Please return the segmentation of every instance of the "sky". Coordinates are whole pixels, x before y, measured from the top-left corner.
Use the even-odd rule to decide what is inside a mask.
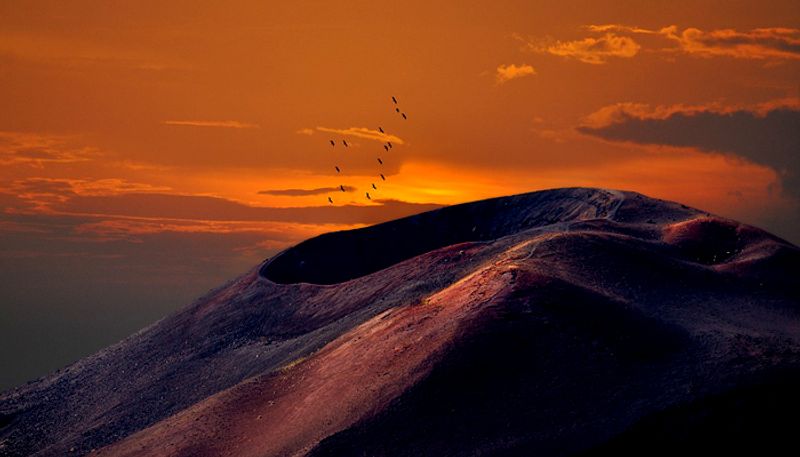
[[[0,2],[0,367],[0,390],[18,385],[81,358],[144,327],[298,241],[328,231],[355,228],[451,204],[556,187],[589,186],[634,190],[653,197],[673,200],[761,227],[800,244],[800,3],[792,1],[416,1],[230,1],[73,1]]]

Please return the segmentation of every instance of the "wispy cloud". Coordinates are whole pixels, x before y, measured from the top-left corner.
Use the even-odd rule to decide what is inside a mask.
[[[683,52],[704,57],[725,56],[749,59],[800,59],[800,29],[786,28],[759,28],[744,32],[740,32],[733,29],[725,29],[705,31],[695,28],[688,28],[679,33],[678,27],[673,25],[659,30],[661,34],[677,43]]]
[[[745,59],[800,59],[800,29],[780,27],[758,28],[747,31],[738,31],[734,29],[719,29],[707,31],[691,27],[681,30],[676,24],[656,29],[651,29],[621,24],[595,24],[582,27],[591,33],[599,35],[571,41],[515,37],[523,42],[526,50],[537,53],[556,55],[574,59],[591,64],[604,64],[612,57],[621,58],[630,58],[636,56],[644,47],[634,39],[632,35],[647,35],[671,42],[674,46],[659,46],[651,39],[645,50],[652,52],[669,53],[677,52],[700,57],[715,57],[724,56]]]
[[[166,125],[200,127],[223,128],[244,129],[259,129],[260,125],[231,120],[167,120],[162,123]]]
[[[299,134],[304,135],[310,136],[314,134],[314,130],[310,128],[304,128],[297,130],[295,133]]]
[[[627,36],[618,35],[613,33],[606,33],[599,37],[589,37],[579,40],[563,41],[524,39],[525,47],[528,51],[544,54],[548,54],[575,59],[588,64],[605,64],[609,58],[630,58],[635,56],[642,47],[635,40]]]
[[[38,134],[6,131],[0,133],[0,165],[28,165],[40,167],[47,163],[66,163],[81,162],[91,160],[99,155],[99,151],[94,148],[76,144],[77,138],[71,136]]]
[[[390,142],[394,144],[404,144],[404,141],[398,136],[363,127],[352,127],[345,129],[341,129],[325,127],[316,127],[317,131],[355,137],[365,139],[381,142],[381,143]]]
[[[677,44],[677,48],[663,48],[655,51],[676,52],[681,52],[702,57],[726,56],[735,58],[752,59],[800,59],[800,29],[779,27],[765,28],[758,28],[747,31],[738,31],[734,29],[719,29],[707,31],[691,27],[681,30],[676,24],[658,29],[650,29],[619,24],[604,24],[602,25],[590,25],[585,28],[593,32],[611,32],[652,35],[659,35],[668,39]]]
[[[600,25],[588,25],[583,28],[593,32],[605,33],[606,32],[624,32],[646,34],[658,34],[659,32],[655,30],[647,29],[635,26],[630,26],[619,24],[604,24]]]
[[[338,187],[323,187],[325,188],[305,189],[284,189],[264,190],[257,192],[260,194],[280,196],[290,196],[294,197],[319,195],[331,192],[338,192],[342,189]],[[344,186],[345,192],[354,192],[357,188],[350,186]]]
[[[512,64],[508,65],[499,65],[496,70],[496,80],[497,84],[502,84],[513,79],[536,74],[535,70],[531,65],[525,64],[517,65]]]
[[[93,180],[39,177],[32,177],[8,182],[0,182],[0,193],[7,193],[15,195],[20,201],[26,203],[26,207],[40,211],[51,212],[54,204],[62,203],[72,198],[83,196],[110,196],[128,193],[136,193],[163,192],[171,190],[169,187],[146,184],[115,178],[99,179]]]

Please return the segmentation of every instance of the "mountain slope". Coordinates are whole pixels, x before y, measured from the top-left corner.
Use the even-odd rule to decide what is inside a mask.
[[[744,405],[764,385],[780,384],[800,371],[800,291],[790,272],[800,270],[800,250],[760,230],[673,203],[650,199],[635,193],[592,189],[559,189],[458,205],[358,230],[326,234],[295,246],[182,310],[114,346],[54,374],[0,396],[0,455],[62,455],[99,449],[99,455],[473,455],[476,450],[501,455],[560,454],[615,451],[639,452],[654,433],[669,434],[700,408],[713,426],[724,422],[716,397]],[[799,402],[786,393],[771,412],[773,416]],[[696,444],[688,431],[685,442]]]

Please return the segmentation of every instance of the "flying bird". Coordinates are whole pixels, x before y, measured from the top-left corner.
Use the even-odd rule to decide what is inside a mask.
[[[384,181],[386,180],[385,176],[382,174],[380,174],[381,179]]]
[[[402,115],[403,119],[407,119],[407,117],[405,113],[402,113]]]
[[[335,142],[334,140],[330,140],[330,142],[331,146],[335,146]]]
[[[383,163],[383,161],[379,158],[377,158],[378,163],[382,165]]]
[[[333,201],[331,197],[328,197],[328,200],[330,204],[333,204]]]
[[[388,147],[391,148],[393,147],[391,142],[387,142]]]
[[[373,183],[371,184],[373,189],[377,190],[377,188],[375,184]]]
[[[381,133],[385,133],[383,129],[380,127],[378,127],[378,128],[380,132]]]
[[[396,112],[400,113],[398,112],[400,112],[399,108],[395,108]]]
[[[347,144],[346,140],[342,140],[343,143],[345,147],[348,147],[348,142]]]
[[[371,200],[371,198],[369,194],[369,192],[366,193],[366,198],[370,200]]]
[[[337,166],[335,166],[335,168],[338,174],[340,172],[340,168]]]
[[[341,191],[344,192],[345,192],[345,189],[343,185],[341,185],[339,186]]]
[[[397,101],[395,97],[393,96],[392,95],[392,100],[394,104],[397,104]]]
[[[383,146],[386,151],[388,152],[389,148],[387,145],[385,145]]]

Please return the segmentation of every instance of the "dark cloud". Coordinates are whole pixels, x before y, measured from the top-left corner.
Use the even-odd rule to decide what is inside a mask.
[[[101,216],[137,217],[221,221],[264,221],[315,224],[371,224],[442,207],[438,204],[412,203],[395,200],[388,200],[376,205],[356,205],[350,204],[338,206],[294,207],[283,208],[251,206],[231,200],[216,197],[150,193],[130,193],[130,194],[90,196],[76,196],[65,201],[53,203],[52,209],[59,212],[77,214],[91,214]]]
[[[307,196],[318,195],[333,192],[339,192],[341,189],[337,187],[323,187],[325,188],[305,189],[284,189],[264,190],[257,192],[260,194],[280,196]],[[356,190],[356,188],[351,186],[344,186],[346,192],[352,192]]]
[[[746,110],[723,112],[696,109],[678,110],[665,115],[654,116],[638,113],[618,112],[607,125],[578,127],[579,132],[613,141],[624,141],[643,144],[692,147],[704,150],[731,154],[754,163],[770,167],[779,173],[785,193],[800,198],[800,109],[789,107],[780,107],[762,113]]]

